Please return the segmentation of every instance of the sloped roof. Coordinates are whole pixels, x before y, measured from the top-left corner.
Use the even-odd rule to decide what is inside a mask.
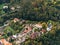
[[[12,43],[10,43],[7,41],[5,40],[7,39],[1,39],[0,42],[5,45],[12,45]]]

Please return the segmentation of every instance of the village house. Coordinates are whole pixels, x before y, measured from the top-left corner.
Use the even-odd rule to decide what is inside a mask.
[[[18,18],[14,18],[13,22],[14,20],[14,24],[15,23],[19,21],[19,19]]]
[[[47,30],[43,29],[39,32],[42,34],[46,33],[46,31]]]
[[[3,9],[8,8],[8,6],[3,6]]]
[[[50,22],[47,27],[47,31],[50,31],[52,28],[52,24]]]
[[[38,33],[36,32],[32,33],[31,32],[30,38],[33,39],[37,38],[38,37]]]
[[[33,28],[32,33],[33,31],[33,34],[36,29],[41,30],[42,28],[42,24],[36,24],[32,26],[34,27]]]
[[[3,6],[3,10],[5,13],[8,12],[8,8],[10,7],[7,6]]]
[[[32,30],[32,28],[28,25],[27,24],[24,28],[26,29],[22,32],[26,33]]]
[[[41,29],[42,28],[42,24],[35,24],[34,27]]]
[[[17,37],[17,35],[12,35],[11,37],[12,39],[16,39]]]
[[[1,39],[0,42],[1,44],[6,45],[12,45],[12,43],[10,43],[7,41],[5,40],[7,39]]]
[[[11,7],[10,9],[14,11],[15,9],[15,7]]]
[[[47,26],[47,31],[50,31],[52,29],[48,27]]]

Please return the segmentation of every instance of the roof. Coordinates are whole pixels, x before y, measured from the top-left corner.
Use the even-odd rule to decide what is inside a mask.
[[[4,9],[9,7],[7,6],[3,6]]]
[[[14,18],[14,20],[20,20],[18,18]]]
[[[14,22],[16,22],[20,20],[18,18],[14,18]]]
[[[37,32],[33,32],[35,33],[32,33],[30,37],[31,39],[35,39],[37,37],[38,33]]]
[[[0,42],[5,45],[12,45],[12,43],[10,43],[7,41],[5,40],[7,39],[1,39]]]
[[[32,28],[30,27],[26,27],[26,30],[25,28],[24,33],[26,33],[32,30]]]
[[[41,31],[45,33],[47,31],[45,29],[41,29],[43,30]]]
[[[34,27],[42,28],[42,24],[37,24],[33,26],[36,26]]]
[[[47,26],[47,31],[50,31],[52,29],[48,27]]]
[[[28,31],[29,30],[24,30],[24,33],[27,33]]]
[[[15,10],[15,7],[11,7],[11,10]]]

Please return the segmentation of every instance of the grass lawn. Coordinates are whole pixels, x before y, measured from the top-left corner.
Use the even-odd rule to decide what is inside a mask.
[[[0,4],[0,14],[6,13],[2,10],[4,5],[4,4]]]

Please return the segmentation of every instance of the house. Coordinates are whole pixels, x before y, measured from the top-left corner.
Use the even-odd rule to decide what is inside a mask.
[[[19,21],[19,19],[18,18],[14,18],[13,22],[14,20],[14,24],[15,23]]]
[[[48,27],[47,26],[47,31],[50,31],[52,29]]]
[[[8,9],[8,6],[3,6],[3,9],[7,9],[6,8]]]
[[[15,10],[15,7],[11,7],[11,10]]]
[[[28,28],[28,30],[32,29],[30,25],[28,24],[26,24],[24,28],[26,28],[24,29]]]
[[[24,34],[25,33],[27,33],[33,29],[29,26],[25,26]]]
[[[35,29],[41,30],[42,28],[42,24],[35,24],[33,30],[32,29],[33,33]]]
[[[53,24],[49,23],[47,29],[47,31],[50,31],[52,29],[52,25]]]
[[[17,37],[17,35],[15,35],[11,36],[12,39],[16,39]]]
[[[40,31],[42,35],[43,34],[47,32],[45,31],[47,30],[43,29]]]
[[[52,24],[50,22],[48,25],[49,28],[52,28]]]
[[[39,28],[39,30],[42,28],[42,24],[35,24],[34,27]]]
[[[21,37],[21,42],[24,42],[25,41],[25,37],[23,37],[22,39]]]
[[[7,39],[1,39],[0,42],[1,44],[6,45],[12,45],[12,43],[10,43],[7,41],[5,40]]]
[[[9,10],[8,8],[10,7],[6,6],[3,6],[3,10],[6,14]]]
[[[24,31],[24,33],[27,33],[28,32],[28,28],[27,27]]]
[[[38,34],[39,33],[35,32],[31,34],[30,37],[32,39],[33,39],[37,38]]]
[[[18,38],[15,42],[16,42],[16,45],[21,45],[19,44],[25,41],[25,37],[20,37],[22,38]]]

